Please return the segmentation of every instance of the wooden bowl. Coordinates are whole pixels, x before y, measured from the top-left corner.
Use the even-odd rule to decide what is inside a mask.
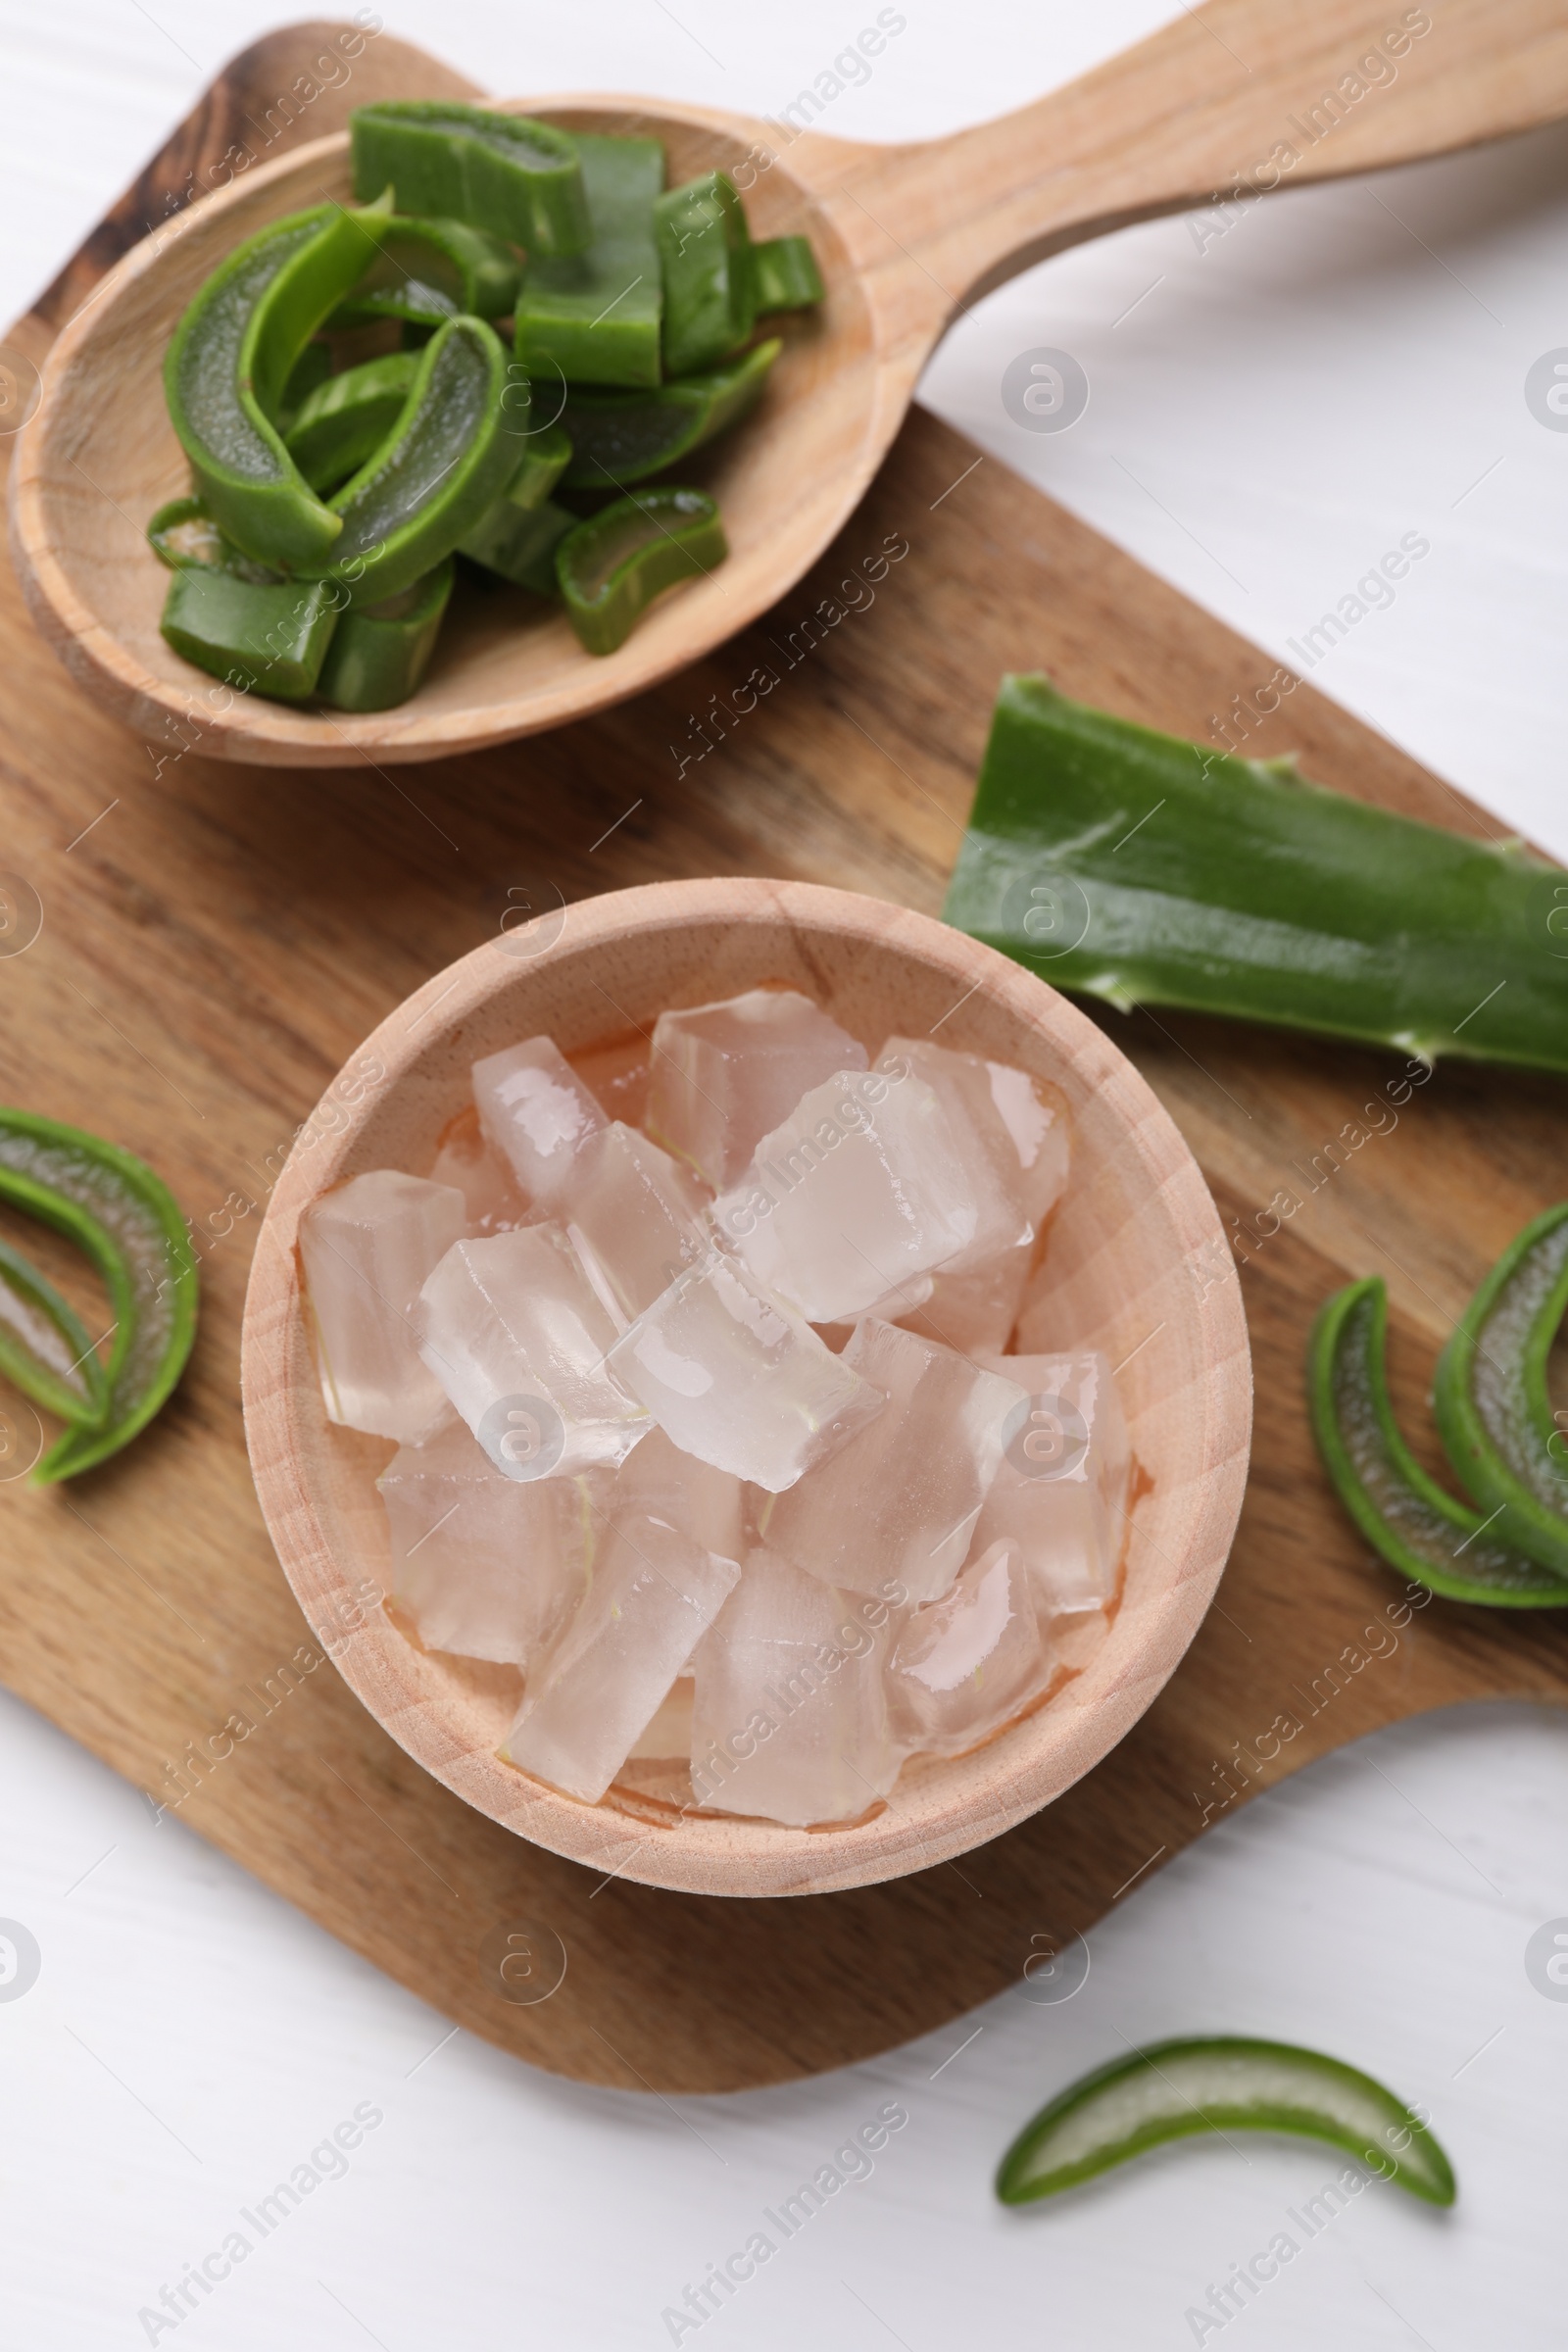
[[[324,1097],[278,1180],[259,1240],[244,1317],[243,1381],[247,1435],[262,1511],[307,1619],[357,1694],[408,1752],[470,1804],[521,1836],[596,1869],[670,1888],[754,1897],[845,1888],[929,1867],[991,1838],[1062,1793],[1119,1740],[1166,1682],[1201,1621],[1224,1564],[1242,1504],[1250,1424],[1250,1369],[1239,1283],[1212,1200],[1189,1149],[1140,1074],[1095,1025],[1060,995],[1002,956],[931,918],[857,895],[796,883],[720,879],[651,885],[577,903],[479,949],[428,982],[382,1023]],[[808,991],[873,1053],[896,1030],[1014,1062],[1064,1088],[1075,1115],[1074,1173],[1049,1241],[1055,1345],[1102,1347],[1114,1363],[1146,1487],[1133,1510],[1123,1593],[1107,1635],[1084,1670],[1042,1708],[967,1757],[907,1764],[884,1809],[849,1828],[808,1831],[688,1813],[614,1791],[598,1807],[569,1799],[497,1759],[518,1688],[509,1672],[419,1649],[373,1604],[390,1584],[387,1527],[372,1482],[393,1448],[326,1422],[306,1327],[295,1237],[301,1213],[327,1185],[378,1165],[426,1171],[443,1126],[468,1102],[471,1060],[542,1030],[570,1052],[633,1027],[648,1031],[660,1009],[713,1000],[770,980]]]

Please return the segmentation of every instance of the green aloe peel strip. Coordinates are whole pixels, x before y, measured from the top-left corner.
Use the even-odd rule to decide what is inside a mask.
[[[1448,2160],[1424,2124],[1374,2079],[1340,2061],[1294,2045],[1239,2037],[1176,2038],[1116,2060],[1074,2082],[1038,2113],[1008,2149],[997,2176],[997,2193],[1004,2203],[1020,2204],[1058,2193],[1155,2146],[1198,2132],[1246,2130],[1297,2134],[1328,2141],[1424,2201],[1446,2207],[1455,2199],[1455,2180]]]
[[[1496,1524],[1543,1565],[1568,1580],[1568,1439],[1553,1413],[1546,1386],[1546,1362],[1568,1301],[1568,1202],[1547,1210],[1521,1233],[1482,1284],[1439,1359],[1434,1388],[1434,1410],[1448,1458],[1481,1512],[1500,1516]]]
[[[1568,1584],[1517,1547],[1508,1510],[1487,1521],[1449,1496],[1414,1461],[1394,1418],[1385,1373],[1387,1295],[1383,1280],[1371,1276],[1348,1286],[1328,1300],[1317,1319],[1308,1351],[1308,1394],[1314,1436],[1337,1494],[1367,1541],[1400,1574],[1448,1598],[1502,1607],[1568,1607]]]
[[[0,1242],[0,1374],[48,1411],[69,1422],[97,1427],[108,1408],[108,1385],[92,1340],[68,1302],[20,1252]]]
[[[195,1335],[198,1298],[196,1263],[184,1217],[162,1180],[137,1156],[87,1133],[18,1109],[0,1109],[0,1200],[54,1227],[83,1250],[107,1288],[113,1335],[107,1365],[101,1370],[106,1396],[96,1419],[69,1426],[33,1473],[36,1483],[53,1483],[92,1467],[118,1452],[147,1425],[171,1394],[187,1359]]]

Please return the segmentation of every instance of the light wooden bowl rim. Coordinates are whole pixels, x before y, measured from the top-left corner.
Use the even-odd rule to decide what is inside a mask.
[[[1241,1507],[1250,1432],[1251,1377],[1240,1285],[1211,1196],[1184,1139],[1140,1073],[1095,1024],[1049,985],[997,953],[928,916],[818,885],[734,878],[660,883],[576,902],[550,922],[560,933],[530,960],[492,941],[434,976],[386,1018],[345,1068],[364,1070],[369,1056],[386,1070],[373,1098],[345,1112],[341,1091],[329,1089],[280,1175],[259,1237],[244,1314],[242,1379],[247,1438],[262,1511],[299,1603],[351,1688],[407,1751],[466,1801],[515,1833],[600,1872],[694,1892],[758,1896],[850,1888],[934,1865],[988,1840],[1060,1795],[1125,1736],[1169,1678],[1202,1620],[1225,1563]],[[301,1212],[319,1192],[349,1172],[373,1106],[402,1086],[423,1087],[443,1058],[467,1062],[460,1033],[499,998],[574,957],[613,979],[616,954],[702,926],[781,926],[794,940],[817,935],[910,961],[953,985],[954,1019],[942,1042],[965,1043],[963,1002],[1033,1031],[1066,1089],[1111,1122],[1152,1212],[1168,1224],[1169,1305],[1196,1372],[1160,1409],[1179,1412],[1194,1448],[1190,1473],[1173,1493],[1139,1502],[1130,1540],[1143,1581],[1138,1611],[1123,1607],[1093,1660],[1065,1693],[981,1750],[902,1778],[885,1812],[840,1831],[802,1831],[727,1817],[692,1817],[655,1828],[639,1813],[572,1801],[465,1742],[448,1702],[432,1692],[441,1665],[414,1647],[378,1609],[355,1627],[350,1594],[361,1564],[334,1556],[323,1486],[310,1462],[344,1436],[329,1435],[307,1342],[295,1238]]]

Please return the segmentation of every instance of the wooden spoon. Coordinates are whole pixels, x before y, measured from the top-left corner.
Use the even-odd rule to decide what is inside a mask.
[[[871,147],[710,110],[605,98],[514,102],[569,127],[661,134],[673,182],[717,164],[737,176],[758,235],[803,230],[813,239],[829,293],[821,315],[794,320],[763,410],[691,470],[719,496],[733,552],[725,565],[662,599],[624,647],[605,660],[581,652],[563,618],[514,592],[463,600],[425,687],[403,709],[368,717],[302,711],[233,693],[179,662],[157,633],[166,578],[141,537],[147,515],[187,479],[163,402],[160,368],[172,327],[199,283],[234,244],[279,215],[350,192],[346,136],[324,139],[246,173],[135,247],[59,337],[45,370],[38,414],[17,439],[12,507],[13,553],[35,618],[83,687],[149,737],[155,752],[306,766],[421,760],[478,748],[578,718],[655,685],[755,620],[800,578],[849,518],[897,431],[930,351],[962,305],[1051,252],[1142,219],[1411,161],[1541,124],[1568,113],[1568,20],[1554,0],[1436,0],[1432,10],[1351,0],[1212,0],[1080,80],[1008,117],[936,142]],[[1048,405],[1063,391],[1049,375],[1023,388]],[[806,93],[785,114],[808,121],[818,102]]]

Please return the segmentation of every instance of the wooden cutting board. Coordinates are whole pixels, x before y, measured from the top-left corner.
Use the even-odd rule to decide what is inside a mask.
[[[63,1491],[0,1484],[0,1668],[9,1686],[156,1797],[173,1795],[172,1764],[237,1715],[253,1727],[176,1814],[452,2019],[536,2064],[582,2080],[673,2092],[758,2085],[847,2063],[941,2024],[1011,1984],[1257,1787],[1379,1724],[1465,1697],[1568,1697],[1568,1627],[1435,1602],[1399,1625],[1402,1587],[1359,1544],[1317,1470],[1302,1406],[1301,1352],[1320,1299],[1352,1274],[1383,1272],[1392,1290],[1394,1388],[1407,1427],[1435,1462],[1423,1398],[1435,1351],[1494,1253],[1564,1187],[1568,1098],[1560,1084],[1446,1065],[1396,1112],[1382,1091],[1402,1066],[1383,1056],[1196,1019],[1098,1014],[1171,1107],[1239,1237],[1258,1381],[1254,1471],[1219,1599],[1181,1669],[1128,1740],[1066,1798],[960,1863],[852,1894],[729,1904],[596,1880],[478,1817],[418,1770],[351,1697],[302,1622],[263,1532],[247,1470],[238,1400],[238,1328],[253,1232],[293,1132],[359,1040],[419,981],[495,931],[505,911],[680,874],[760,873],[840,884],[937,911],[955,858],[1000,672],[1043,666],[1071,694],[1193,737],[1270,679],[1274,663],[934,418],[916,410],[866,504],[813,576],[700,669],[598,721],[457,762],[389,771],[255,771],[148,749],[82,700],[31,631],[10,574],[0,580],[0,862],[37,895],[43,929],[25,952],[0,957],[0,1095],[109,1134],[149,1157],[175,1187],[204,1250],[204,1322],[190,1374],[154,1430],[118,1462]],[[370,95],[463,93],[464,80],[383,34],[340,76],[339,24],[274,33],[237,59],[7,343],[34,360],[113,259],[243,149],[321,134]],[[1246,740],[1260,756],[1296,749],[1311,777],[1471,834],[1499,829],[1470,804],[1302,683]],[[873,592],[865,564],[904,549]]]

